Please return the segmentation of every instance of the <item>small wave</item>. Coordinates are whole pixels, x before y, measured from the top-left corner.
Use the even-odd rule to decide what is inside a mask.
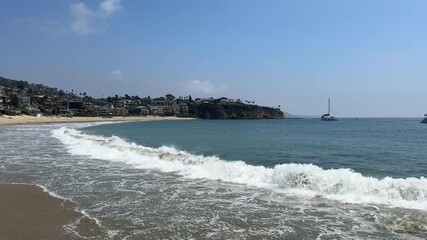
[[[42,185],[38,184],[34,184],[37,186],[43,189],[43,191],[47,193],[51,196],[58,199],[69,201],[75,203],[75,202],[71,200],[73,199],[67,198],[56,193],[50,190],[46,187]]]
[[[100,220],[99,219],[92,216],[87,213],[86,210],[81,210],[83,211],[80,211],[84,218],[85,217],[86,217],[91,220],[95,222],[97,226],[101,228],[102,227],[103,227]]]
[[[103,235],[105,235],[103,231],[104,229],[99,219],[94,217],[90,215],[84,210],[82,210],[81,212],[80,210],[81,216],[74,221],[69,223],[63,227],[65,231],[72,234],[80,239],[100,239],[100,237],[104,238]]]
[[[116,136],[106,137],[85,134],[78,130],[64,127],[52,131],[52,135],[63,143],[71,154],[88,156],[92,158],[125,163],[137,168],[146,169],[155,169],[165,172],[175,172],[185,177],[195,179],[199,178],[237,183],[312,197],[318,196],[350,203],[384,204],[393,207],[400,207],[427,210],[427,181],[424,177],[418,178],[394,178],[388,177],[381,179],[365,176],[350,169],[323,169],[312,164],[281,164],[271,168],[249,165],[242,161],[226,161],[213,156],[196,155],[170,147],[151,148],[126,141]]]
[[[75,202],[72,201],[72,199],[64,197],[50,190],[46,187],[40,184],[34,183],[26,183],[14,182],[10,184],[22,185],[35,186],[36,186],[42,189],[44,193],[45,192],[48,193],[50,196],[61,200],[68,201],[75,203]]]

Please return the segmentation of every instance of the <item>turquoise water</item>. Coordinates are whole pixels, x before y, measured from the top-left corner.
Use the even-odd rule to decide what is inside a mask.
[[[53,194],[74,201],[77,209],[98,223],[103,232],[94,237],[78,227],[81,219],[64,227],[65,231],[85,239],[341,239],[427,239],[427,152],[427,124],[421,124],[418,119],[340,119],[336,122],[323,122],[318,119],[296,120],[220,120],[152,121],[116,123],[94,123],[0,126],[0,183],[30,183],[40,185]]]
[[[381,177],[421,177],[427,175],[427,124],[419,124],[419,119],[342,119],[336,122],[323,122],[316,119],[286,120],[217,120],[134,122],[117,125],[101,125],[87,129],[88,132],[110,136],[114,135],[142,145],[157,148],[163,146],[169,146],[195,154],[202,154],[208,156],[214,155],[225,160],[243,160],[246,164],[272,167],[278,164],[289,163],[312,163],[325,169],[334,168],[349,168],[368,176]]]

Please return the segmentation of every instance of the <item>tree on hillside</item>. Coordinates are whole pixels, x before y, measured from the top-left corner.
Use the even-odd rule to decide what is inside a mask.
[[[175,98],[176,97],[171,94],[166,94],[165,96],[167,100],[174,100]]]
[[[16,87],[21,90],[23,90],[25,88],[29,86],[28,82],[24,81],[17,81],[16,83]]]

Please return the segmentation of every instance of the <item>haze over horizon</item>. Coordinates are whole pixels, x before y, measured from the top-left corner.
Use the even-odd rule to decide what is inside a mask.
[[[0,76],[80,92],[99,97],[117,95],[161,96],[170,93],[176,96],[211,97],[228,97],[254,101],[260,105],[275,106],[280,105],[282,110],[297,115],[319,116],[327,110],[327,98],[331,97],[335,114],[339,117],[420,117],[427,112],[427,2],[419,0],[409,2],[381,0],[339,1],[225,0],[184,0],[180,1],[164,0],[131,1],[127,0],[102,0],[86,1],[65,0],[25,1],[3,0],[0,4],[0,52]]]

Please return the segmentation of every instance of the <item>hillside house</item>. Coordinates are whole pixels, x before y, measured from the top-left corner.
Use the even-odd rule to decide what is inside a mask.
[[[150,112],[154,115],[164,115],[164,107],[162,106],[150,106]]]
[[[20,96],[22,97],[18,97],[18,105],[19,105],[28,109],[31,105],[30,106],[31,101],[30,97],[26,96]]]
[[[114,116],[124,116],[128,114],[128,110],[126,108],[122,107],[115,107],[117,108],[112,108],[111,110],[111,114]]]
[[[189,112],[188,104],[186,103],[181,103],[179,106],[179,111],[182,116],[188,116],[188,110]]]
[[[108,105],[100,106],[95,106],[95,114],[99,116],[111,116],[112,114],[112,109],[111,105],[107,104]]]

